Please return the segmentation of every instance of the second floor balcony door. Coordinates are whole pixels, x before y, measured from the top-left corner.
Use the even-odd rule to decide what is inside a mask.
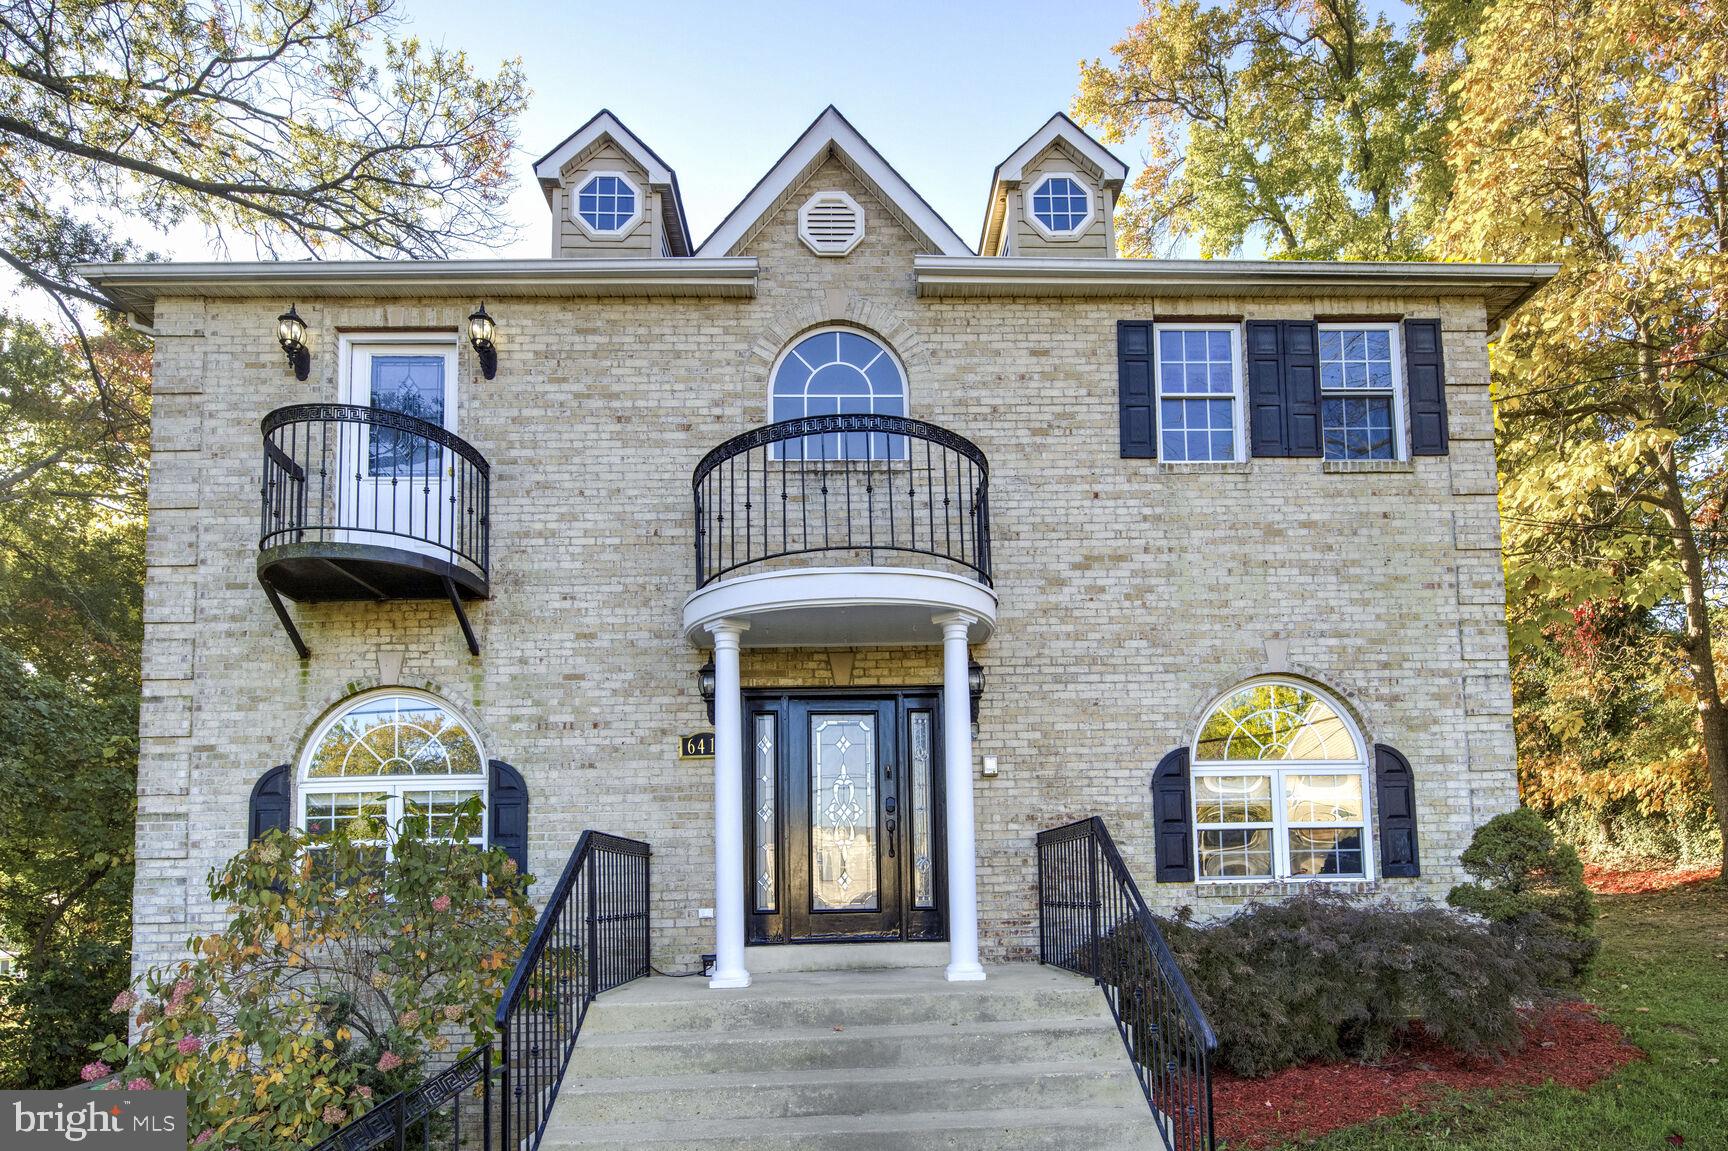
[[[345,504],[340,522],[353,525],[350,542],[381,545],[438,555],[451,546],[456,520],[453,461],[449,449],[404,421],[393,427],[387,418],[358,429],[354,443],[343,445],[344,477],[340,495]],[[344,402],[410,417],[452,433],[456,431],[456,345],[451,341],[375,341],[350,336]]]

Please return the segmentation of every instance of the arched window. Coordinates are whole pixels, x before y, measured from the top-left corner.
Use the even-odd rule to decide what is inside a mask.
[[[1308,684],[1282,679],[1261,679],[1239,686],[1214,704],[1203,720],[1191,751],[1196,860],[1200,880],[1363,878],[1370,874],[1370,838],[1367,832],[1368,760],[1364,741],[1341,707]]]
[[[478,738],[452,711],[431,696],[396,688],[356,697],[323,722],[308,745],[301,765],[300,825],[311,834],[328,834],[358,819],[376,820],[391,830],[407,824],[424,837],[449,838],[456,834],[460,806],[471,800],[487,801],[486,761]],[[475,845],[485,846],[485,820],[464,838]],[[376,846],[388,858],[388,837]]]
[[[907,389],[904,371],[893,353],[874,339],[853,329],[825,329],[805,336],[783,353],[772,372],[771,413],[773,422],[823,415],[852,414],[902,416],[907,415]],[[882,434],[838,433],[810,437],[777,445],[788,459],[833,460],[904,459],[905,437]]]

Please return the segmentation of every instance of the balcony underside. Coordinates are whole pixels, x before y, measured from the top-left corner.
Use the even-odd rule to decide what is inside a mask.
[[[489,581],[467,567],[440,556],[388,545],[333,542],[304,542],[277,545],[260,550],[257,561],[257,577],[285,597],[299,603],[447,599],[449,580],[463,599],[488,599]]]
[[[468,567],[443,557],[388,545],[326,542],[300,542],[263,548],[258,555],[256,572],[266,595],[301,659],[308,658],[311,652],[283,601],[284,597],[302,603],[448,599],[471,654],[479,655],[479,645],[463,602],[489,598],[489,580]]]
[[[725,618],[750,624],[740,641],[745,647],[939,646],[944,635],[936,617],[957,612],[973,618],[969,641],[982,644],[995,632],[996,594],[975,579],[942,572],[903,568],[846,567],[774,570],[715,581],[686,598],[682,624],[688,641],[701,648],[712,645],[707,626]]]

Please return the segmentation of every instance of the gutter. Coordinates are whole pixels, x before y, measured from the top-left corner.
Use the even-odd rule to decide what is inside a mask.
[[[614,259],[565,259],[247,262],[134,262],[78,265],[76,272],[141,324],[153,325],[156,300],[175,297],[248,298],[386,298],[456,296],[492,299],[598,297],[755,297],[759,266],[754,258],[659,257]]]

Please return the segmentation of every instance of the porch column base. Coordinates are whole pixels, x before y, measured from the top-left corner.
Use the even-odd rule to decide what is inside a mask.
[[[979,960],[977,913],[977,888],[970,701],[968,680],[969,632],[978,619],[961,611],[934,616],[932,621],[943,629],[943,711],[948,905],[950,960],[944,971],[947,981],[980,981],[987,978]]]

